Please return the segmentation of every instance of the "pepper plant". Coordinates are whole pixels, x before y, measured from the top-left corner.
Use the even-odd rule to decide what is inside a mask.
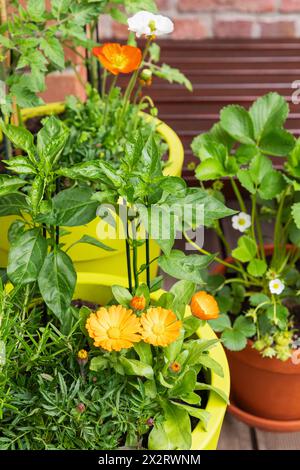
[[[33,135],[24,128],[0,122],[1,129],[10,141],[24,153],[6,162],[7,168],[17,176],[3,173],[0,177],[0,216],[17,215],[17,220],[11,224],[8,235],[11,244],[7,269],[7,276],[14,286],[26,290],[25,304],[29,303],[37,289],[48,309],[49,316],[54,314],[66,328],[72,317],[70,306],[76,282],[76,274],[71,259],[64,249],[63,237],[67,232],[64,227],[72,227],[86,224],[95,218],[98,202],[92,199],[93,191],[91,187],[75,185],[64,191],[60,191],[58,171],[60,167],[60,160],[63,149],[68,137],[68,130],[58,118],[52,116],[44,120],[42,129],[38,132],[35,143]],[[102,248],[108,248],[99,241],[90,237],[83,237],[79,242],[96,244]]]
[[[217,295],[222,314],[219,319],[211,322],[220,335],[226,347],[232,350],[241,350],[246,346],[247,338],[252,338],[256,349],[260,351],[264,357],[276,357],[285,361],[292,355],[292,347],[298,348],[297,307],[299,303],[299,294],[300,276],[298,263],[300,255],[299,246],[299,230],[300,226],[299,209],[299,142],[283,127],[290,109],[284,98],[276,93],[269,93],[255,101],[248,111],[242,107],[234,105],[227,106],[220,112],[220,120],[210,131],[195,138],[192,145],[193,152],[201,160],[195,172],[202,186],[204,181],[213,181],[212,186],[205,191],[224,201],[222,178],[227,178],[232,186],[239,206],[240,213],[232,218],[232,228],[240,232],[236,246],[231,247],[218,221],[213,226],[230,260],[218,260],[226,268],[226,276],[208,277],[208,289]],[[268,226],[273,233],[272,238],[274,246],[270,248],[266,243],[265,231]],[[283,171],[277,169],[278,156],[285,162]],[[207,253],[202,247],[197,247],[200,253]]]

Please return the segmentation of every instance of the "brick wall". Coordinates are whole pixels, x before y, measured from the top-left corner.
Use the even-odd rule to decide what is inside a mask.
[[[171,37],[175,39],[200,39],[216,37],[221,38],[289,38],[300,37],[300,0],[157,0],[160,11],[172,18],[175,24],[175,30]],[[124,38],[127,34],[126,27],[112,22],[106,17],[101,20],[101,37],[111,37]]]

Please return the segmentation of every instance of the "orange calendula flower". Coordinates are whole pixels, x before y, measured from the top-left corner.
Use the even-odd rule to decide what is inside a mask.
[[[144,313],[141,318],[141,323],[143,328],[142,333],[142,337],[145,342],[151,344],[155,346],[166,346],[175,341],[178,337],[182,326],[182,322],[178,320],[175,314],[171,310],[165,309],[161,307],[152,307],[147,310],[147,313]]]
[[[130,305],[133,309],[138,310],[144,310],[146,306],[146,300],[144,296],[135,296],[131,299],[130,304]]]
[[[94,47],[92,51],[94,56],[96,56],[103,66],[106,69],[115,75],[122,73],[130,73],[138,69],[141,63],[142,59],[142,53],[140,49],[136,47],[127,45],[123,46],[117,43],[107,43],[100,47]]]
[[[216,319],[219,315],[219,307],[217,302],[213,296],[204,291],[200,291],[193,295],[190,306],[193,315],[200,319],[205,320]]]
[[[94,345],[109,351],[118,351],[130,348],[137,342],[141,341],[140,330],[141,332],[140,320],[132,311],[127,309],[120,305],[115,306],[111,306],[107,308],[103,307],[99,309],[96,313],[92,313],[87,320],[86,327],[90,337],[94,339]]]

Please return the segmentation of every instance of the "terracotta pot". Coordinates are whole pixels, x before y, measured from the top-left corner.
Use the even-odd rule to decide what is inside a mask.
[[[300,374],[300,364],[294,364],[291,359],[284,362],[277,359],[263,358],[259,352],[252,348],[253,342],[249,340],[245,349],[239,352],[226,351],[227,356],[230,368],[231,382],[231,397],[234,404],[231,411],[242,419],[241,413],[243,412],[254,415],[258,420],[256,426],[266,428],[263,422],[258,422],[260,417],[268,420],[287,421],[296,420],[300,420]],[[226,274],[226,268],[222,265],[218,265],[213,271],[214,274]],[[265,245],[266,254],[272,254],[273,250],[273,245]],[[225,261],[234,262],[232,258],[229,258]],[[288,245],[287,249],[293,249],[292,245]],[[269,429],[272,427],[269,422]],[[240,412],[235,412],[240,408]],[[300,430],[300,421],[298,424]]]

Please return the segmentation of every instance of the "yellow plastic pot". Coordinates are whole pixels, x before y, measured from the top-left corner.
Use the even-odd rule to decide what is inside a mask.
[[[222,399],[217,396],[214,392],[209,392],[209,396],[206,409],[210,413],[210,417],[207,430],[204,430],[200,421],[192,433],[192,450],[216,450],[220,433],[226,409],[226,405]],[[127,286],[123,278],[110,275],[93,273],[79,272],[78,274],[77,285],[74,297],[90,301],[102,305],[106,305],[111,299],[111,285],[122,285]],[[222,366],[224,373],[223,379],[212,372],[211,377],[211,384],[223,390],[226,395],[229,396],[230,384],[230,378],[228,365],[225,353],[220,343],[209,352],[210,356]],[[199,337],[207,340],[216,338],[215,334],[208,324],[197,331]],[[163,292],[156,292],[152,297],[156,298]],[[188,305],[186,311],[186,316],[191,314]]]
[[[116,251],[106,251],[90,245],[84,244],[77,245],[70,249],[69,253],[74,262],[77,271],[100,272],[114,275],[127,276],[126,264],[125,239],[105,240],[101,239],[105,243]],[[145,115],[148,120],[154,120],[157,124],[157,131],[167,143],[169,148],[169,156],[167,164],[163,174],[170,176],[181,176],[184,157],[184,152],[182,144],[178,136],[171,128],[161,121],[148,115]],[[67,230],[70,234],[63,238],[67,248],[84,235],[89,235],[98,239],[99,227],[109,230],[108,223],[104,226],[99,219],[96,219],[85,226],[75,227],[68,227]],[[64,103],[58,102],[38,107],[25,109],[21,111],[24,123],[29,119],[35,117],[62,113],[65,109]],[[14,216],[0,218],[0,266],[6,266],[9,247],[7,236],[7,232],[11,222],[17,218]],[[151,256],[154,258],[158,256],[160,251],[156,242],[151,239],[150,244]],[[141,265],[145,263],[144,247],[138,250],[138,261]],[[151,276],[153,277],[157,274],[158,265],[154,262],[151,266]]]

